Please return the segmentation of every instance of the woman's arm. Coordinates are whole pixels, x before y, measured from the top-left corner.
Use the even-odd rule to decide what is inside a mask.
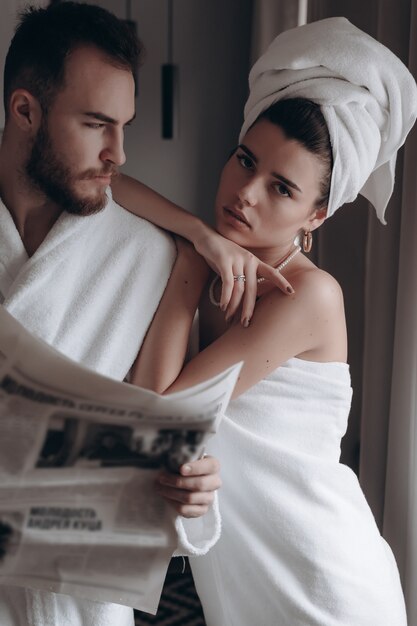
[[[242,320],[252,317],[256,298],[256,278],[261,276],[269,280],[288,296],[292,288],[288,281],[274,268],[264,263],[248,251],[221,236],[197,217],[174,204],[142,183],[121,173],[112,183],[112,193],[117,202],[133,213],[150,221],[154,224],[181,236],[192,242],[195,248],[205,259],[211,268],[222,278],[222,288],[220,306],[227,316],[233,316],[242,300]],[[246,288],[242,290],[243,282],[234,282],[233,275],[246,275]]]
[[[188,344],[191,328],[202,290],[207,280],[209,273],[209,269],[203,258],[197,253],[190,244],[181,238],[176,238],[177,257],[168,283],[154,318],[143,343],[137,359],[131,371],[131,382],[136,385],[157,391],[166,389],[175,381],[183,366]]]
[[[182,362],[185,352],[185,338],[189,330],[201,287],[187,291],[189,276],[194,273],[194,268],[187,274],[187,262],[183,259],[174,270],[172,283],[168,286],[151,328],[152,332],[145,340],[145,352],[141,352],[137,368],[133,374],[133,382],[161,393],[169,393],[181,390],[206,380],[239,361],[244,363],[232,397],[236,397],[265,377],[291,357],[307,355],[307,359],[323,361],[345,360],[344,314],[343,299],[340,288],[334,278],[319,270],[301,272],[292,278],[297,287],[297,294],[290,298],[284,297],[278,290],[272,290],[261,297],[250,325],[246,330],[239,324],[234,324],[221,336],[182,368]],[[178,290],[182,290],[185,303],[180,308],[182,321],[172,315],[178,299]]]
[[[176,378],[183,365],[190,331],[200,294],[209,273],[208,267],[203,259],[195,251],[189,243],[179,238],[176,241],[178,252],[176,261],[164,294],[144,341],[136,362],[132,369],[131,383],[154,390],[162,386],[166,387]],[[156,486],[158,493],[167,500],[179,515],[188,518],[198,517],[205,514],[213,503],[216,490],[221,486],[218,460],[212,457],[207,457],[184,464],[180,467],[178,473],[163,471],[158,476]]]
[[[190,244],[180,239],[176,239],[178,255],[165,292],[144,341],[140,352],[131,374],[131,383],[155,390],[169,386],[176,378],[183,365],[191,327],[201,291],[207,279],[209,269],[203,259],[195,251]],[[214,500],[215,491],[221,486],[218,461],[211,456],[181,465],[178,474],[165,471],[159,474],[156,485],[158,493],[167,500],[181,516],[189,518],[198,517],[207,513]]]

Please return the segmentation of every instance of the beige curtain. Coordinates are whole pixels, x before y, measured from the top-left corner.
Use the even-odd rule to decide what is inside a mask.
[[[416,246],[417,226],[417,128],[414,128],[398,161],[396,190],[389,207],[387,229],[371,220],[368,226],[365,322],[364,378],[360,468],[361,481],[386,538],[395,552],[403,583],[410,626],[417,626],[417,462],[417,250]],[[417,0],[386,0],[377,3],[376,26],[376,37],[397,53],[417,78]]]
[[[392,298],[395,303],[395,318],[391,388],[388,422],[385,504],[383,511],[383,532],[396,554],[402,577],[410,626],[417,626],[417,245],[417,179],[416,175],[417,153],[417,128],[415,127],[405,147],[401,194],[398,202],[401,218],[399,239],[398,287]],[[396,22],[397,46],[407,52],[410,69],[417,78],[417,0],[404,1],[401,23]],[[389,20],[398,14],[398,2],[389,2],[380,15],[379,26],[382,32],[393,32]],[[366,440],[366,448],[372,447],[372,441]],[[384,280],[379,274],[379,282]],[[375,421],[376,415],[371,416]]]
[[[298,25],[302,20],[305,13],[305,5],[308,0],[254,0],[253,7],[253,21],[251,51],[251,59],[252,65],[262,53],[263,53],[271,42],[279,33],[294,27]]]

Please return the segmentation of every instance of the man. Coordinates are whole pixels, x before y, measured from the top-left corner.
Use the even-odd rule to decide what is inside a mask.
[[[112,201],[108,191],[111,178],[124,162],[123,129],[134,117],[134,77],[141,50],[140,44],[123,22],[99,7],[66,2],[43,9],[32,9],[25,13],[13,39],[6,61],[4,89],[6,120],[0,156],[0,302],[31,331],[70,357],[101,373],[122,380],[131,368],[166,285],[175,256],[175,248],[169,237],[151,225],[129,214]],[[0,626],[121,626],[134,624],[132,609],[118,605],[97,603],[50,592],[4,587],[0,592]],[[209,509],[219,482],[217,460],[206,458],[181,468],[181,476],[165,474],[157,489],[184,517],[198,517]],[[208,537],[196,537],[209,545],[215,533],[210,525],[210,510],[203,525]]]

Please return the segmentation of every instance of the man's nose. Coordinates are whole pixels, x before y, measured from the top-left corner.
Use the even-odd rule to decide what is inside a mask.
[[[126,156],[124,150],[124,136],[123,131],[119,131],[118,129],[114,129],[115,132],[111,134],[105,147],[102,151],[100,157],[103,162],[110,162],[118,167],[122,166],[126,161]]]

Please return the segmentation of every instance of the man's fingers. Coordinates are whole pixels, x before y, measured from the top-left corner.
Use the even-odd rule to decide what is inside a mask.
[[[186,491],[199,493],[206,492],[212,492],[221,487],[221,480],[219,474],[211,474],[203,476],[198,476],[186,477],[174,474],[163,473],[158,476],[157,481],[158,486],[167,487],[171,489],[184,490]]]
[[[156,492],[165,499],[168,504],[180,515],[187,518],[194,518],[199,517],[207,513],[214,500],[214,491],[206,491],[198,492],[178,489],[157,483],[156,488]]]
[[[202,516],[206,514],[209,510],[209,506],[205,505],[194,505],[182,504],[171,500],[167,500],[168,504],[175,510],[177,514],[183,517],[188,518],[197,518]]]
[[[220,466],[219,462],[215,457],[209,456],[204,456],[203,458],[193,461],[188,462],[180,467],[179,471],[182,476],[201,476],[211,474],[217,474],[220,470]]]
[[[215,497],[214,493],[221,485],[221,480],[219,474],[220,466],[218,460],[213,457],[208,456],[201,459],[184,464],[180,468],[180,474],[165,472],[160,473],[156,481],[155,488],[158,494],[162,496],[176,511],[180,516],[192,518],[202,516],[207,512]]]
[[[156,488],[157,493],[166,499],[175,502],[188,505],[209,506],[214,502],[214,491],[203,491],[201,492],[189,491],[185,489],[176,489],[171,487],[158,484]]]

